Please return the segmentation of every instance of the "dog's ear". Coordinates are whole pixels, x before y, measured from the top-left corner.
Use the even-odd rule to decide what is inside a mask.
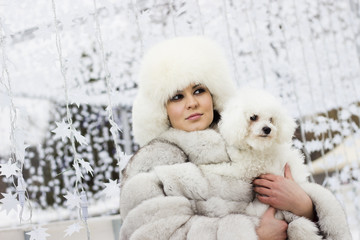
[[[239,101],[238,97],[235,97],[230,100],[227,103],[224,110],[221,115],[221,120],[219,123],[219,129],[220,133],[223,137],[227,144],[233,146],[241,148],[245,141],[245,137],[248,131],[248,121],[246,115],[244,111],[243,102]]]
[[[279,109],[281,110],[276,118],[277,123],[275,123],[278,129],[278,135],[277,140],[280,144],[281,143],[291,142],[292,138],[294,135],[295,130],[297,126],[297,125],[294,119],[289,115],[285,109]]]

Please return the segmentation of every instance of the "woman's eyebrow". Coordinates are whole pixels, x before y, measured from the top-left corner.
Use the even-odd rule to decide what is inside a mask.
[[[201,86],[201,84],[197,84],[193,86],[192,89],[196,88],[200,86]]]

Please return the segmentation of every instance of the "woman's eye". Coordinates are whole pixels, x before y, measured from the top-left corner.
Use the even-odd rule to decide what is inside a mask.
[[[254,115],[250,117],[251,122],[252,121],[256,121],[258,118],[258,116],[256,115]]]
[[[170,101],[175,101],[179,100],[183,98],[183,95],[181,94],[177,94],[171,98]]]
[[[206,90],[202,88],[199,88],[195,90],[194,93],[195,94],[199,94],[205,92]]]

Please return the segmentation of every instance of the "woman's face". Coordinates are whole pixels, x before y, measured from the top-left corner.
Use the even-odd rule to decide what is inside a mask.
[[[213,120],[213,104],[212,97],[208,89],[204,86],[200,84],[192,84],[187,87],[181,91],[177,91],[173,97],[168,101],[166,107],[168,116],[172,127],[178,129],[186,131],[190,131],[203,130],[209,127]]]

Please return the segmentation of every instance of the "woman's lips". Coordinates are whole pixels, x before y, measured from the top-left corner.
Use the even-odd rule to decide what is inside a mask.
[[[193,114],[186,118],[186,120],[195,120],[199,119],[202,115],[203,114],[197,113],[195,114]]]

